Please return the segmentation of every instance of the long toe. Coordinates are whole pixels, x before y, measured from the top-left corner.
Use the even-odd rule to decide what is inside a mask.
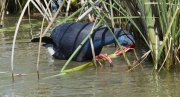
[[[102,66],[102,63],[99,61],[104,58],[105,59],[110,63],[110,66],[113,66],[112,61],[108,55],[106,54],[100,54],[96,56],[96,60],[99,64],[100,65]]]
[[[122,51],[123,49],[125,53],[126,52],[132,49],[133,48],[125,47],[122,46],[122,50],[119,48],[116,50],[114,54],[116,54],[118,56],[122,55]]]

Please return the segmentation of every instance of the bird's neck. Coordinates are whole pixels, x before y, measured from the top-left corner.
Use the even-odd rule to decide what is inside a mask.
[[[106,37],[99,40],[95,42],[94,41],[94,45],[95,47],[108,45],[109,44],[115,43],[115,40],[113,36],[106,36]]]
[[[102,36],[97,39],[93,41],[95,41],[94,44],[95,48],[96,46],[99,47],[100,46],[101,47],[109,44],[116,43],[115,39],[111,32],[108,30],[106,30],[101,34],[98,36]],[[116,33],[116,31],[119,31],[119,29],[114,30],[116,29],[112,29],[112,33],[113,32],[115,31],[114,35],[115,33],[115,38],[117,36]]]

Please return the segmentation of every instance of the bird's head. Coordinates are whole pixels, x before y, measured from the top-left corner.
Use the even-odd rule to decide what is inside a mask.
[[[133,37],[133,35],[128,32],[124,30],[120,30],[122,31],[119,31],[117,35],[117,39],[120,44],[121,45],[123,50],[126,52],[135,47],[135,41]],[[119,56],[120,54],[121,56],[122,52],[120,48],[118,48],[115,53],[115,54]]]
[[[125,30],[120,29],[122,30],[117,30],[115,33],[117,39],[120,44],[125,47],[134,48],[135,44],[135,42],[134,38],[132,34]]]

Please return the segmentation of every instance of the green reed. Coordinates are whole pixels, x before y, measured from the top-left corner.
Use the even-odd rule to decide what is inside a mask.
[[[160,71],[163,67],[165,71],[166,70],[172,70],[170,69],[174,67],[174,68],[178,66],[178,64],[180,64],[178,52],[179,48],[178,49],[179,43],[179,18],[179,4],[178,0],[169,1],[163,0],[141,0],[135,1],[129,0],[136,10],[134,11],[139,11],[140,13],[140,15],[138,16],[142,17],[137,20],[141,20],[139,21],[143,22],[142,25],[144,29],[145,30],[141,30],[141,32],[145,31],[144,37],[146,37],[145,41],[148,41],[147,45],[152,52],[151,54],[153,59],[154,65],[154,66],[153,70]],[[141,28],[138,24],[138,23],[133,24],[139,27],[137,28]],[[132,2],[136,2],[137,6],[136,4]],[[137,7],[138,4],[138,9]],[[133,9],[128,9],[131,10]]]

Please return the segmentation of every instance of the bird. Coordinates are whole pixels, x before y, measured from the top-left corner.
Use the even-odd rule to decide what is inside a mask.
[[[42,37],[41,41],[45,44],[41,45],[47,48],[49,52],[54,58],[62,60],[66,60],[69,58],[79,45],[82,45],[81,49],[79,50],[73,58],[72,60],[79,62],[85,61],[88,60],[92,60],[93,58],[91,47],[90,40],[87,40],[84,44],[80,44],[91,31],[92,27],[93,27],[94,23],[90,22],[69,22],[67,23],[61,24],[53,29],[50,36],[49,37],[47,36]],[[113,37],[115,36],[117,39],[119,43],[119,44],[123,46],[123,50],[125,48],[134,48],[135,46],[135,41],[133,35],[127,31],[119,28],[111,28],[113,27],[108,28],[107,26],[101,25],[94,29],[92,34],[91,35],[92,40],[93,42],[94,50],[96,58],[101,57],[99,58],[106,57],[107,57],[107,54],[100,54],[103,47],[104,46],[109,44],[116,43],[115,38]],[[33,42],[39,42],[40,40],[40,38],[34,38],[30,41]],[[118,52],[120,52],[117,50],[116,49],[116,54],[118,56],[123,53],[117,53]],[[111,34],[111,30],[114,34],[115,35],[113,36],[112,32]]]

